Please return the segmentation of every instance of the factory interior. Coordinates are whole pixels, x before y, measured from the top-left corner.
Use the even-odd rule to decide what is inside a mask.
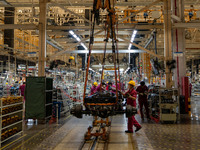
[[[200,0],[0,0],[0,150],[200,150],[200,13]]]

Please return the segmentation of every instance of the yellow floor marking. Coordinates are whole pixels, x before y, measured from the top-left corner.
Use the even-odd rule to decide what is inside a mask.
[[[33,138],[35,137],[45,130],[46,130],[46,128],[40,131],[36,134],[25,141],[24,140],[23,144],[29,141]],[[19,145],[12,150],[15,150],[20,147],[21,147],[22,144]]]
[[[24,137],[28,135],[26,134],[13,141],[4,146],[5,147],[0,148],[0,150],[2,150],[15,142]]]
[[[70,115],[64,119],[64,121],[68,119],[68,118],[72,116]]]
[[[25,143],[29,141],[33,138],[35,137],[45,130],[46,128],[40,131],[36,134],[25,141],[22,143]],[[21,144],[19,145],[12,150],[15,150],[23,145]],[[70,115],[63,120],[65,121],[66,120],[70,117],[72,116]],[[9,144],[3,147],[4,148],[11,144],[10,142]],[[23,135],[23,137],[24,137],[24,136]],[[22,137],[21,136],[21,138],[22,138]],[[13,140],[13,142],[14,142],[14,141]],[[0,148],[0,150],[1,150],[1,149]]]

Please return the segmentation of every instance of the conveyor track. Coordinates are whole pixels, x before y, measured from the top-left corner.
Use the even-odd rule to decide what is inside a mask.
[[[108,145],[109,139],[105,141],[100,138],[102,137],[95,137],[92,139],[87,141],[85,140],[82,142],[79,148],[79,150],[108,150]],[[101,127],[100,125],[97,127],[93,127],[92,130],[93,131],[97,130],[97,128],[100,133],[101,131]],[[106,128],[107,133],[109,136],[110,132],[111,126],[107,127]]]

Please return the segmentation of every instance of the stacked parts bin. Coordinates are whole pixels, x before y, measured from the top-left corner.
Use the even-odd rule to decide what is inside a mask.
[[[23,132],[23,98],[20,96],[14,97],[14,96],[12,97],[2,97],[0,100],[0,135],[1,133],[0,140],[0,148],[3,143],[16,136],[21,134],[22,136]]]

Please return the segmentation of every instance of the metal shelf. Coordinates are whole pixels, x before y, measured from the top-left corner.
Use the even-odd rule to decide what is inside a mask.
[[[16,111],[6,114],[5,114],[1,116],[0,115],[0,119],[2,116],[2,118],[8,115],[10,115],[23,111],[21,108],[20,110]]]
[[[20,103],[9,104],[11,105],[5,105],[1,107],[3,108],[13,106],[21,104],[23,104],[23,102],[18,102]]]
[[[6,139],[0,142],[3,143],[17,135],[21,134],[23,131],[19,131],[21,132],[18,132],[10,137],[9,137]]]
[[[49,104],[45,104],[45,106],[53,105],[53,103],[47,103]]]
[[[1,137],[0,140],[0,148],[1,150],[2,143],[3,143],[17,135],[21,134],[23,131],[23,121],[22,119],[18,121],[11,124],[7,125],[4,127],[2,127],[2,118],[6,116],[18,114],[16,113],[20,113],[20,116],[23,116],[23,101],[18,102],[16,103],[5,105],[1,104],[4,102],[0,101],[0,134],[2,134],[2,132],[5,128],[6,129],[17,127],[20,127],[18,128],[20,131],[9,137],[2,141],[1,142]],[[5,108],[11,107],[14,106],[18,106],[19,104],[21,108],[18,110],[8,113],[3,115],[2,113],[2,109]],[[15,95],[14,97],[16,97]],[[22,100],[22,97],[21,98]]]
[[[160,121],[162,122],[166,121],[170,121],[177,122],[175,121],[180,120],[180,112],[179,97],[179,93],[178,89],[174,88],[166,89],[168,88],[160,88],[159,95],[159,103],[160,117]],[[169,98],[169,100],[173,100],[172,104],[171,102],[162,102],[163,99],[161,98],[166,97],[167,101]],[[162,112],[163,109],[166,109],[170,112],[164,113]],[[176,110],[178,107],[178,116]],[[166,93],[162,93],[163,91],[164,89]],[[175,110],[175,111],[172,110],[176,109]],[[167,92],[168,90],[168,94]]]
[[[53,90],[45,90],[45,92],[53,92]]]
[[[1,130],[3,130],[10,127],[22,122],[24,121],[22,120],[19,121],[9,125],[2,128]]]

